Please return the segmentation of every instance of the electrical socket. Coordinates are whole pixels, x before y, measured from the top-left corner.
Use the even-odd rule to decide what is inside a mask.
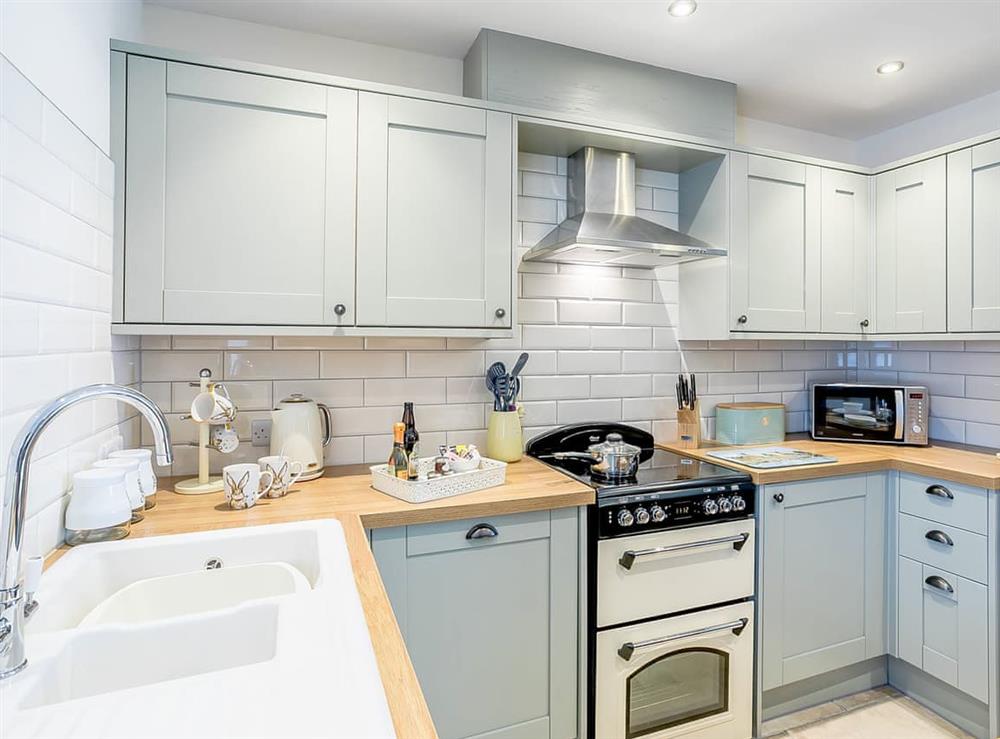
[[[270,443],[272,422],[270,419],[260,419],[252,421],[251,428],[251,439],[253,447],[269,447]]]

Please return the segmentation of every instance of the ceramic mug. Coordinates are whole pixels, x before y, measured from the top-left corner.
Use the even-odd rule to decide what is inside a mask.
[[[235,405],[222,385],[212,385],[208,391],[197,393],[191,404],[190,411],[192,419],[199,423],[230,423],[235,419],[236,413]]]
[[[299,478],[305,469],[301,461],[292,461],[289,457],[282,455],[271,455],[259,458],[258,463],[262,471],[270,472],[273,477],[273,483],[267,495],[272,498],[278,498],[284,496],[290,488]]]
[[[226,499],[232,509],[245,509],[254,506],[259,499],[268,493],[274,482],[274,475],[269,471],[261,471],[258,465],[253,463],[242,463],[225,466],[222,473]]]

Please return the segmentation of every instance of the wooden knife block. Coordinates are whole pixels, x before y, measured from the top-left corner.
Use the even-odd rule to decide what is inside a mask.
[[[678,409],[677,414],[678,440],[678,444],[681,448],[692,449],[699,448],[701,441],[700,410],[697,400],[693,409]]]

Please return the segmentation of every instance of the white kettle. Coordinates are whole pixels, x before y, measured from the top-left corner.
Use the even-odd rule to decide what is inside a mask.
[[[270,442],[270,454],[275,455],[285,455],[295,462],[301,462],[304,471],[299,480],[309,480],[320,477],[324,470],[324,455],[323,448],[330,443],[332,436],[332,416],[327,406],[305,397],[301,394],[295,393],[280,401],[272,412],[272,424]]]

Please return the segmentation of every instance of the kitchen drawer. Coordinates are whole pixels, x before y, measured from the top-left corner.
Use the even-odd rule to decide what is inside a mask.
[[[988,591],[986,586],[948,572],[899,556],[898,561],[898,657],[914,665],[935,677],[984,702],[988,702]]]
[[[983,534],[987,534],[987,492],[983,489],[957,483],[940,481],[908,473],[901,472],[898,477],[899,509],[904,512],[930,520]]]
[[[988,548],[985,536],[906,514],[899,513],[899,553],[922,563],[943,569],[981,583],[987,583]]]
[[[406,536],[406,556],[412,556],[545,538],[550,536],[550,511],[535,511],[526,513],[459,520],[408,526]],[[482,524],[496,530],[496,535],[476,538],[467,538],[474,528]],[[492,533],[489,528],[482,528],[481,533]]]

